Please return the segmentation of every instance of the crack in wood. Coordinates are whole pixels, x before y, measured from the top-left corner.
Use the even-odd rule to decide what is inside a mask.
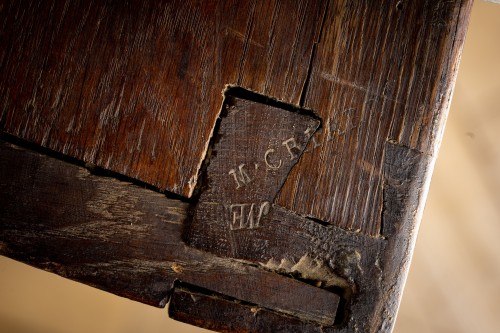
[[[309,84],[311,76],[313,70],[313,66],[317,50],[317,44],[320,43],[322,37],[328,11],[329,1],[327,1],[324,10],[323,17],[322,17],[318,36],[315,41],[312,48],[307,73],[304,82],[301,94],[300,93],[299,106],[304,107],[307,91],[308,93]]]
[[[431,170],[441,138],[471,5],[470,0],[397,2],[302,1],[177,1],[129,2],[103,1],[90,6],[83,2],[34,2],[26,0],[8,3],[0,14],[6,28],[1,43],[5,62],[0,67],[2,104],[0,129],[63,154],[28,146],[42,155],[1,143],[0,253],[62,275],[151,305],[164,306],[173,291],[172,315],[209,328],[229,331],[338,332],[390,332],[404,284]],[[218,298],[173,288],[179,281],[217,292]],[[228,81],[244,87],[225,86],[224,109],[218,94]],[[314,109],[326,123],[317,133],[318,116],[303,107]],[[210,253],[183,244],[182,236],[187,242]],[[229,310],[218,314],[213,308]]]
[[[89,173],[81,162],[65,159],[79,169],[68,183],[94,184],[82,222],[60,220],[60,214],[52,215],[35,234],[30,225],[16,225],[4,219],[1,233],[2,253],[74,279],[150,304],[165,305],[172,287],[157,289],[159,281],[183,281],[261,306],[327,326],[352,327],[367,313],[374,313],[381,299],[398,298],[399,272],[407,266],[393,267],[384,255],[388,249],[405,257],[409,245],[398,244],[399,227],[390,231],[403,220],[413,221],[414,215],[402,216],[395,207],[405,207],[400,196],[411,188],[419,189],[410,181],[423,173],[422,154],[391,143],[387,147],[384,193],[386,210],[381,213],[384,220],[384,234],[389,238],[369,237],[343,230],[291,212],[273,203],[283,183],[311,140],[320,122],[309,111],[297,112],[295,106],[289,106],[290,111],[228,95],[224,104],[223,116],[213,138],[209,162],[205,163],[203,181],[195,208],[192,199],[180,205],[153,191],[145,202],[130,187],[118,185],[128,178],[90,168],[96,175]],[[299,295],[295,305],[284,305],[277,300],[261,298],[263,294],[255,295],[253,290],[241,291],[242,285],[219,285],[217,276],[244,276],[251,271],[251,281],[274,281],[287,284],[297,281],[322,288],[340,302],[337,314],[332,307],[314,309],[302,307]],[[88,242],[108,247],[106,257],[99,251],[88,251],[90,258],[95,255],[99,258],[95,263],[79,264],[80,245]],[[75,248],[63,256],[55,255],[46,241],[69,239]],[[181,245],[181,231],[187,244],[227,259],[221,259],[186,248],[184,254],[175,249]],[[19,216],[6,205],[3,215],[22,221],[33,217]],[[72,170],[66,162],[54,161],[55,169],[46,173]],[[108,285],[106,281],[113,275],[122,278],[123,287]],[[241,96],[253,95],[254,99],[268,101],[266,97],[246,92],[240,88],[233,88]],[[166,233],[173,238],[161,240],[163,232],[155,225],[178,231]],[[133,284],[124,283],[131,272],[141,277]],[[194,220],[186,225],[186,212],[192,206]],[[167,245],[171,255],[162,257],[158,247]],[[31,159],[46,161],[45,155],[26,155]],[[140,249],[137,253],[122,253],[129,246]],[[387,301],[384,312],[398,304]],[[159,200],[164,203],[153,209],[150,205]],[[127,198],[128,205],[120,205],[120,197]],[[42,150],[59,159],[65,156]],[[2,138],[22,142],[5,134]],[[44,249],[41,253],[31,252],[30,246],[37,250]],[[23,152],[21,148],[10,145],[11,149]],[[169,266],[169,274],[160,273]],[[23,178],[17,178],[18,184],[23,184]],[[154,275],[158,281],[150,285]],[[272,101],[277,107],[282,102]],[[14,174],[24,168],[15,168]],[[259,167],[249,168],[257,162]],[[50,227],[53,222],[60,226]]]

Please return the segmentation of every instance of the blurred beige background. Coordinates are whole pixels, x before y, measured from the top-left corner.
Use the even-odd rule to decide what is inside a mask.
[[[500,332],[500,147],[497,143],[500,139],[500,5],[476,1],[474,7],[444,139],[432,182],[414,257],[395,331],[397,333],[460,332]],[[66,333],[137,332],[171,332],[182,333],[207,331],[170,320],[165,309],[158,309],[115,296],[18,263],[0,256],[0,332]]]

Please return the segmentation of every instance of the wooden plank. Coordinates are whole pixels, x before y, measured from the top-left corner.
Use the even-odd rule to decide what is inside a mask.
[[[291,333],[295,332],[300,333],[322,333],[321,327],[292,318],[287,317],[265,309],[249,305],[243,305],[230,300],[211,295],[211,296],[176,288],[173,293],[171,301],[169,305],[169,316],[177,320],[219,332],[242,332],[255,333],[276,332]]]
[[[391,331],[407,272],[427,188],[445,120],[472,1],[425,0],[416,2],[370,1],[302,2],[282,1],[198,2],[154,3],[105,1],[92,5],[70,2],[18,2],[0,6],[1,38],[0,68],[2,105],[0,129],[52,149],[185,196],[192,195],[203,159],[208,151],[197,203],[184,237],[189,244],[212,254],[186,247],[180,240],[186,213],[157,193],[147,195],[137,188],[61,165],[47,171],[36,163],[19,164],[21,159],[11,148],[2,166],[3,199],[6,205],[0,250],[15,258],[147,303],[164,304],[176,279],[237,299],[325,325],[323,332],[386,332]],[[221,108],[220,90],[232,83],[290,103],[311,109],[323,119],[322,131],[313,136],[318,121],[300,114],[276,109],[277,102],[263,96],[264,105],[233,99],[228,110]],[[224,327],[232,316],[203,311],[214,327]],[[220,110],[223,117],[211,150],[207,149]],[[277,274],[286,274],[326,288],[317,288]],[[338,316],[330,310],[336,307],[335,292],[341,296]],[[187,296],[178,299],[177,310],[183,301],[187,307],[193,306]],[[176,223],[163,222],[165,211]],[[244,169],[258,162],[266,168]],[[74,214],[76,226],[65,218]],[[234,315],[247,310],[235,306]],[[33,187],[37,196],[25,196]],[[293,299],[282,299],[287,290]],[[303,300],[316,299],[312,306]],[[44,206],[38,198],[49,199]]]
[[[472,1],[438,1],[434,0],[416,1],[366,1],[336,1],[330,3],[311,69],[311,74],[304,106],[315,110],[323,120],[322,132],[316,136],[317,145],[313,152],[305,156],[291,174],[279,195],[278,204],[300,214],[314,217],[341,227],[375,236],[381,234],[382,222],[380,213],[383,206],[383,164],[387,140],[433,155],[438,148],[454,84]]]
[[[164,190],[190,197],[197,182],[198,170],[203,160],[222,101],[221,92],[227,84],[237,84],[291,103],[298,104],[305,84],[314,42],[318,35],[325,6],[324,1],[159,1],[109,1],[88,2],[66,1],[32,1],[0,2],[0,97],[2,104],[0,115],[0,129],[14,135],[70,156],[143,181]]]
[[[156,306],[165,306],[175,281],[183,281],[233,298],[297,317],[327,325],[333,324],[339,298],[336,294],[266,270],[231,260],[218,258],[184,245],[181,237],[188,204],[168,198],[161,194],[112,178],[93,175],[84,168],[2,142],[0,149],[0,235],[0,253],[35,266],[125,297]]]

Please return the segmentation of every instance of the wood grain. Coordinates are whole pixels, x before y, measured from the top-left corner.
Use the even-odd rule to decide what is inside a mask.
[[[320,40],[312,63],[310,81],[306,92],[304,107],[314,109],[323,120],[322,133],[316,137],[319,147],[303,158],[286,182],[276,203],[300,214],[308,215],[347,229],[375,236],[381,234],[381,215],[383,196],[383,165],[385,141],[390,140],[434,156],[439,144],[450,100],[472,1],[368,1],[337,1],[330,3]]]
[[[219,332],[237,332],[260,333],[270,332],[295,333],[322,333],[321,327],[292,318],[288,318],[263,308],[253,307],[249,305],[242,305],[226,299],[215,296],[210,296],[194,292],[184,289],[176,289],[173,294],[169,308],[169,316],[177,320]]]
[[[76,158],[131,177],[184,196],[191,196],[222,101],[221,92],[227,84],[236,84],[298,105],[306,79],[313,46],[318,34],[325,5],[317,1],[132,1],[125,3],[121,1],[30,1],[0,2],[0,96],[2,103],[0,111],[0,129],[14,135]]]
[[[262,317],[288,321],[291,331],[301,327],[297,320],[316,323],[302,329],[326,332],[389,332],[393,327],[432,170],[444,126],[472,0],[376,1],[224,1],[121,2],[109,0],[97,3],[44,1],[0,2],[0,62],[1,130],[67,156],[128,176],[160,189],[190,197],[199,186],[188,217],[188,204],[113,179],[94,175],[77,166],[3,144],[1,174],[1,252],[13,258],[148,304],[164,305],[177,280],[218,294],[201,293],[199,304],[190,298],[200,290],[178,291],[173,312],[180,319],[220,330],[252,331],[265,326],[265,321],[250,327],[249,306],[266,307]],[[229,85],[261,93],[260,104],[230,97]],[[242,209],[259,207],[259,221]],[[241,315],[244,319],[234,327],[226,322]],[[318,120],[310,114],[320,115],[323,126],[317,134]],[[231,310],[226,313],[209,310],[211,306]],[[209,253],[186,246],[181,240],[182,233],[187,243]],[[227,100],[223,107],[222,89]]]
[[[156,306],[165,306],[176,281],[181,281],[243,301],[307,320],[327,325],[333,323],[339,298],[336,294],[272,272],[236,261],[219,258],[186,246],[180,241],[188,204],[176,200],[168,199],[164,195],[112,178],[93,175],[85,168],[1,142],[0,149],[0,202],[0,253],[35,266],[125,297]]]

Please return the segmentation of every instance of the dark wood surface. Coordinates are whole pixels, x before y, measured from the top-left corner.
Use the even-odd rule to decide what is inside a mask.
[[[300,320],[283,316],[269,310],[248,305],[243,305],[235,307],[232,301],[216,296],[209,296],[201,294],[184,289],[176,289],[173,293],[169,307],[169,316],[177,320],[219,332],[250,332],[254,333],[267,332],[296,333],[321,333],[323,328]]]
[[[375,235],[380,234],[381,174],[384,141],[391,140],[433,155],[441,130],[459,57],[471,1],[428,1],[340,1],[329,3],[322,1],[225,1],[129,2],[107,1],[95,3],[31,1],[10,2],[1,6],[2,40],[0,71],[3,106],[0,121],[4,131],[80,159],[129,176],[181,195],[190,196],[197,182],[197,177],[222,101],[221,91],[229,84],[238,85],[280,100],[312,109],[324,119],[324,129],[315,139],[314,150],[293,173],[280,194],[279,204],[297,212],[352,230]]]
[[[305,214],[347,229],[375,236],[381,234],[381,214],[383,195],[383,165],[385,142],[389,140],[431,155],[435,154],[441,135],[456,73],[472,1],[332,1],[328,7],[326,18],[311,67],[310,81],[304,99],[304,107],[314,109],[324,122],[322,132],[316,136],[318,147],[304,158],[288,179],[278,199],[279,204],[301,214]]]
[[[172,314],[181,320],[224,331],[272,330],[267,321],[285,320],[291,328],[315,331],[321,324],[323,332],[389,332],[393,326],[449,104],[472,1],[233,1],[188,1],[127,2],[25,1],[0,3],[0,97],[0,128],[12,143],[21,138],[22,145],[50,155],[42,146],[56,152],[53,158],[3,144],[1,154],[2,217],[0,250],[4,255],[151,305],[164,305],[177,282],[195,286],[177,290]],[[264,308],[262,322],[253,327],[247,309]],[[91,174],[81,166],[86,163],[115,172]],[[226,323],[241,315],[244,319],[234,327]],[[147,189],[123,183],[113,178],[131,181]],[[157,192],[170,191],[169,199]]]
[[[333,324],[339,298],[336,294],[287,277],[232,260],[218,258],[184,245],[180,239],[188,205],[178,200],[168,199],[163,195],[113,178],[93,175],[85,168],[26,150],[2,141],[0,148],[0,202],[0,253],[13,258],[78,281],[154,306],[166,306],[172,289],[177,282],[189,283],[248,303],[324,324]]]
[[[221,120],[220,137],[216,137],[204,179],[208,184],[194,210],[194,220],[186,224],[188,204],[167,198],[163,195],[107,177],[90,174],[86,169],[5,143],[2,147],[1,184],[3,202],[0,239],[2,254],[135,300],[158,306],[164,305],[177,280],[241,301],[336,329],[386,331],[392,327],[395,313],[401,293],[414,236],[418,199],[425,189],[421,176],[429,166],[428,155],[394,144],[388,144],[384,172],[384,217],[386,238],[363,235],[308,219],[273,204],[257,226],[232,229],[232,219],[227,220],[223,200],[239,199],[237,195],[227,196],[237,187],[235,179],[228,173],[224,149],[226,142],[238,142],[235,132],[245,139],[257,146],[274,139],[273,131],[256,139],[240,126],[235,131],[234,122],[239,116],[250,120],[255,112],[271,111],[269,106],[230,99],[228,115]],[[287,128],[298,134],[319,123],[313,118],[284,110],[274,110],[281,119],[300,120],[299,124],[283,120],[274,130],[288,138]],[[239,198],[256,200],[281,187],[274,179],[273,170],[268,170],[268,189],[247,183]],[[185,246],[180,238],[184,231],[188,244],[228,259],[221,259]],[[226,303],[221,303],[220,326],[225,324]],[[213,179],[226,180],[226,185],[217,186]],[[287,159],[291,152],[283,147],[284,153],[280,156]],[[221,199],[222,203],[212,202]]]
[[[30,141],[79,159],[126,175],[178,194],[191,196],[222,101],[221,93],[227,85],[238,85],[295,104],[299,103],[308,72],[313,45],[318,36],[325,5],[323,1],[160,1],[59,1],[0,1],[0,94],[2,102],[0,121],[2,130]]]

